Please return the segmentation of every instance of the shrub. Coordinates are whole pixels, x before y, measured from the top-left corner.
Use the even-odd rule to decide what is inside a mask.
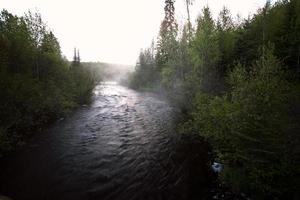
[[[282,195],[296,190],[297,179],[293,176],[299,172],[299,153],[297,149],[299,145],[299,124],[295,118],[295,107],[299,105],[299,89],[287,79],[287,75],[280,63],[273,55],[269,49],[265,55],[255,62],[252,67],[253,71],[247,72],[245,66],[237,64],[229,75],[228,81],[232,88],[230,92],[226,95],[220,96],[210,96],[206,94],[198,94],[195,100],[196,110],[192,113],[194,127],[203,137],[210,141],[214,148],[218,159],[225,163],[227,167],[221,175],[221,179],[231,184],[237,190],[251,191],[255,194]]]

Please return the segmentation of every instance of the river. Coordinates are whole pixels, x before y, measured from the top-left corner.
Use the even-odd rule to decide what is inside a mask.
[[[107,82],[96,87],[92,103],[78,109],[67,118],[59,121],[43,133],[35,136],[24,146],[6,158],[2,158],[0,164],[0,194],[8,196],[15,200],[41,200],[45,199],[49,200],[104,199],[144,200],[175,199],[201,199],[205,197],[209,182],[209,178],[207,170],[207,148],[197,140],[177,135],[174,126],[174,110],[165,99],[154,94],[135,91],[114,83]]]

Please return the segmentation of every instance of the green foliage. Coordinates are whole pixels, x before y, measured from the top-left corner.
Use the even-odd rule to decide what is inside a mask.
[[[138,66],[131,80],[132,88],[150,88],[157,87],[164,90],[172,103],[181,110],[186,120],[178,129],[184,132],[197,132],[213,146],[217,159],[225,164],[225,170],[219,177],[238,191],[247,191],[252,193],[254,198],[279,197],[297,195],[297,187],[299,171],[300,154],[299,150],[300,86],[299,82],[300,72],[300,0],[277,1],[272,6],[269,2],[252,17],[237,23],[233,21],[229,11],[225,8],[221,11],[217,21],[212,19],[209,8],[204,8],[194,27],[188,22],[179,33],[175,27],[174,20],[168,20],[171,13],[166,13],[165,21],[162,25],[156,46],[156,53],[151,54],[151,66],[143,64]],[[188,6],[191,1],[186,1]]]
[[[136,66],[135,71],[134,73],[130,75],[130,81],[129,85],[131,88],[138,89],[144,88],[145,89],[149,89],[156,85],[159,79],[157,70],[155,65],[154,54],[154,46],[152,46],[152,47],[140,52],[139,60]]]
[[[4,10],[0,14],[0,114],[0,153],[10,150],[27,135],[38,131],[46,124],[55,119],[67,113],[78,104],[85,102],[88,98],[97,80],[92,74],[91,68],[84,67],[80,65],[76,66],[76,70],[65,60],[61,54],[59,43],[53,34],[43,22],[39,14],[34,14],[30,12],[24,17],[17,17]]]
[[[220,52],[218,42],[218,38],[215,24],[211,16],[210,10],[207,7],[203,9],[203,16],[198,17],[198,24],[196,33],[192,45],[191,52],[194,65],[194,69],[193,70],[198,80],[197,81],[199,85],[199,89],[206,92],[216,92],[218,89],[218,74],[217,70],[220,57]]]
[[[284,64],[291,70],[299,72],[299,66],[300,44],[299,37],[300,31],[299,27],[300,9],[300,0],[292,0],[290,1],[278,1],[272,7],[268,4],[262,9],[251,19],[247,20],[242,28],[239,32],[238,44],[235,48],[235,57],[239,59],[241,62],[249,64],[260,56],[260,52],[256,50],[261,46],[268,44],[269,41],[275,45],[274,54],[279,58],[283,59]]]
[[[238,37],[237,31],[233,21],[230,14],[230,11],[224,7],[222,11],[220,12],[217,24],[218,43],[220,52],[220,57],[221,57],[218,64],[218,68],[217,70],[220,77],[220,82],[221,80],[223,85],[224,81],[222,78],[226,75],[228,66],[231,65],[234,57],[234,48],[236,44]]]
[[[295,89],[292,83],[286,80],[287,76],[278,61],[269,50],[265,56],[260,58],[252,67],[253,71],[247,72],[242,64],[237,64],[229,75],[229,82],[232,87],[231,93],[220,97],[209,97],[204,94],[197,95],[195,110],[192,115],[194,128],[213,145],[220,160],[228,166],[222,177],[237,189],[242,190],[251,191],[257,194],[280,195],[298,191],[295,185],[297,180],[292,176],[300,172],[296,165],[299,165],[299,152],[295,152],[295,147],[299,145],[299,125],[292,114],[294,109],[300,102],[300,95],[293,92]]]
[[[99,78],[96,73],[97,73],[97,70],[92,68],[84,68],[84,67],[80,65],[78,66],[72,66],[71,71],[71,75],[72,85],[73,83],[71,90],[75,98],[75,102],[82,104],[83,103],[88,103],[90,99],[89,98],[91,93],[94,88],[96,83],[99,82]]]

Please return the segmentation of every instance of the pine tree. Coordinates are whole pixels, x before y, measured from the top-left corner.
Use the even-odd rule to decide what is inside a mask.
[[[191,51],[192,57],[194,64],[194,71],[193,76],[197,76],[193,78],[195,82],[197,79],[197,86],[201,88],[198,89],[207,92],[216,92],[218,89],[218,83],[219,85],[217,71],[218,65],[220,58],[220,50],[219,50],[217,34],[216,27],[211,15],[210,11],[208,7],[203,9],[203,16],[198,17],[198,24],[196,33],[195,38],[192,44]]]
[[[165,9],[164,7],[165,13],[165,17],[162,23],[161,24],[157,45],[157,52],[156,56],[157,64],[160,70],[164,65],[166,65],[172,55],[172,53],[175,49],[174,48],[174,42],[176,41],[177,33],[178,26],[175,20],[175,9],[174,4],[175,0],[166,0],[165,3]]]

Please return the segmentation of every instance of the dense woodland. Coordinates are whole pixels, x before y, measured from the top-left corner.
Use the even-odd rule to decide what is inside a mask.
[[[89,101],[90,95],[95,85],[99,80],[96,69],[80,63],[79,54],[73,62],[69,62],[62,56],[59,44],[56,38],[46,25],[42,20],[40,14],[28,12],[25,16],[19,17],[11,14],[4,9],[0,14],[0,119],[0,155],[23,143],[25,138],[41,129],[51,122],[63,116],[79,105],[83,104]]]
[[[165,0],[165,17],[161,24],[159,35],[156,42],[140,53],[139,61],[136,66],[136,71],[131,75],[129,84],[133,89],[162,91],[166,92],[172,103],[182,111],[182,121],[178,127],[182,133],[197,134],[201,135],[203,139],[211,144],[215,160],[225,164],[224,170],[219,177],[221,182],[231,187],[234,191],[247,193],[251,196],[258,199],[280,197],[287,199],[296,199],[299,191],[300,149],[299,125],[300,114],[300,0],[289,0],[279,1],[272,5],[268,3],[255,14],[247,19],[233,19],[228,9],[224,8],[220,13],[218,19],[214,20],[208,7],[203,8],[195,26],[188,20],[184,27],[179,27],[175,18],[174,0]],[[188,14],[192,1],[186,1]]]
[[[268,3],[254,15],[246,19],[233,18],[228,9],[224,8],[217,19],[213,19],[209,7],[204,7],[195,24],[190,22],[189,9],[193,1],[186,0],[188,21],[181,27],[176,22],[175,15],[174,0],[165,0],[165,17],[161,24],[158,38],[147,48],[141,52],[134,72],[130,74],[128,85],[134,89],[155,91],[166,94],[173,105],[180,111],[178,131],[183,134],[197,134],[212,147],[214,160],[224,164],[224,169],[218,176],[220,183],[230,187],[234,192],[244,192],[254,199],[272,199],[276,197],[284,199],[297,199],[299,194],[300,156],[300,41],[300,0],[282,0],[272,4]],[[55,120],[60,118],[78,106],[88,102],[93,89],[98,82],[101,73],[113,74],[108,71],[97,72],[99,63],[81,63],[77,52],[73,62],[69,62],[63,56],[57,39],[42,20],[39,14],[29,12],[20,18],[3,9],[0,14],[0,155],[22,144],[26,138]]]

